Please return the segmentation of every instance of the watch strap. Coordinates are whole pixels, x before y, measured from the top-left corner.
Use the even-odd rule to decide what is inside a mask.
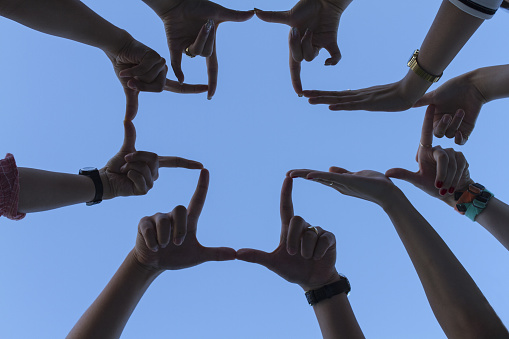
[[[100,177],[99,172],[97,168],[82,168],[84,169],[80,169],[79,174],[82,175],[87,176],[92,179],[93,182],[95,187],[95,195],[93,200],[86,203],[87,206],[91,206],[97,204],[98,204],[102,201],[103,193],[103,186],[102,181]]]
[[[417,57],[419,53],[419,49],[415,50],[412,56],[408,62],[407,65],[413,72],[423,79],[432,83],[438,82],[439,81],[443,74],[443,73],[439,75],[434,75],[426,71],[422,68],[420,66],[417,60]]]
[[[338,281],[324,286],[318,289],[308,291],[305,293],[308,303],[312,306],[325,299],[328,299],[334,296],[339,294],[344,293],[348,294],[351,289],[350,284],[347,278],[341,275],[341,279]]]

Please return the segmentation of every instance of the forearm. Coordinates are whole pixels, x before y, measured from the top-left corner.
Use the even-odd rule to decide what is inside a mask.
[[[503,202],[493,197],[489,202],[486,208],[477,216],[475,220],[493,235],[505,248],[509,250],[509,206]]]
[[[131,251],[125,260],[108,284],[98,297],[82,316],[67,336],[68,339],[75,338],[87,338],[104,339],[119,338],[130,316],[147,289],[154,280],[161,273],[156,271],[150,272],[137,263]]]
[[[454,58],[482,23],[484,20],[473,16],[462,11],[448,1],[444,0],[421,46],[417,61],[420,67],[429,73],[435,75],[440,75]],[[403,81],[403,91],[402,96],[409,99],[412,104],[420,98],[432,84],[416,75],[412,70],[409,70]]]
[[[93,181],[87,176],[45,171],[36,169],[26,168],[19,168],[19,174],[20,190],[18,208],[18,212],[23,213],[38,212],[89,201],[93,201],[95,194],[95,187]]]
[[[41,32],[69,39],[82,43],[97,47],[116,55],[131,38],[127,32],[113,25],[98,15],[80,1],[74,0],[48,0],[44,1],[34,0],[0,0],[0,15],[15,21],[21,24]]]
[[[479,91],[487,102],[502,98],[509,97],[509,65],[500,65],[488,67],[480,68],[471,72],[467,73],[468,78]]]
[[[509,337],[508,332],[486,299],[473,280],[442,239],[406,198],[402,193],[391,199],[391,205],[384,208],[390,217],[401,240],[413,264],[420,279],[433,312],[448,338],[492,338]]]
[[[346,338],[344,339],[365,338],[351,307],[347,296],[345,293],[341,293],[332,297],[332,298],[323,300],[313,306],[314,311],[320,326],[321,331],[324,339],[337,339]]]

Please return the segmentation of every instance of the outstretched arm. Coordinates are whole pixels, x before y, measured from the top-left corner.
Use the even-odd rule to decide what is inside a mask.
[[[125,135],[123,144],[119,152],[113,156],[103,168],[98,171],[101,185],[103,189],[102,200],[123,196],[144,195],[152,188],[159,175],[159,169],[163,167],[179,167],[191,169],[199,169],[203,167],[201,163],[183,158],[166,156],[159,156],[154,153],[135,150],[136,133],[134,125],[131,121],[125,120],[124,125]],[[96,189],[93,180],[87,176],[53,172],[27,168],[19,168],[19,184],[20,188],[18,210],[22,213],[43,211],[94,200]]]
[[[45,1],[31,0],[18,1],[16,0],[0,0],[0,15],[10,19],[38,31],[72,40],[100,48],[111,53],[116,54],[132,39],[128,33],[105,20],[80,1],[74,0],[49,0]]]
[[[79,320],[68,335],[67,339],[86,338],[108,339],[119,338],[128,320],[144,293],[157,276],[166,270],[177,270],[198,265],[204,262],[232,260],[235,258],[235,249],[224,247],[214,248],[201,246],[196,237],[197,223],[204,204],[208,188],[209,175],[207,170],[202,170],[195,192],[187,209],[181,204],[168,213],[158,213],[150,217],[145,217],[140,220],[135,248],[130,252],[125,260],[106,287]]]
[[[313,104],[328,104],[332,110],[357,110],[380,111],[401,111],[409,109],[419,99],[433,83],[420,77],[410,69],[406,76],[401,80],[395,83],[358,90],[336,92],[322,91],[303,91],[304,95],[310,98],[309,102]],[[417,60],[420,67],[428,73],[434,75],[440,75],[478,28],[484,20],[471,15],[458,8],[447,0],[444,0],[421,46]]]
[[[309,170],[295,170],[290,172],[291,177],[301,177],[313,180],[333,188],[344,194],[371,201],[381,206],[389,216],[409,256],[420,279],[431,307],[437,319],[448,338],[509,338],[509,333],[471,277],[442,239],[412,205],[398,188],[386,177],[381,173],[370,171],[361,171],[353,174],[342,168],[332,167],[329,172],[320,172]]]
[[[305,291],[315,290],[337,282],[345,278],[339,275],[335,268],[336,254],[336,241],[334,235],[318,227],[312,227],[303,218],[294,215],[292,196],[292,178],[286,177],[281,192],[281,202],[280,206],[281,218],[281,233],[279,246],[271,254],[259,250],[246,248],[237,251],[237,259],[262,265],[274,272],[289,282],[298,284]],[[314,311],[319,323],[323,338],[330,339],[340,339],[365,338],[356,319],[351,306],[345,293],[333,295],[330,299],[325,299],[313,305]]]
[[[453,193],[457,191],[464,192],[469,189],[469,185],[475,183],[470,177],[469,166],[463,154],[451,148],[445,150],[438,146],[432,147],[434,116],[437,108],[431,104],[426,111],[422,129],[421,137],[416,159],[420,169],[415,172],[400,168],[389,169],[386,173],[387,176],[404,180],[412,184],[430,195],[441,200],[453,208],[456,206],[457,201]],[[509,250],[509,206],[495,198],[491,198],[486,207],[474,220],[484,227]],[[461,119],[457,118],[465,115],[464,111],[458,110],[453,119],[454,123],[450,124],[457,127]]]

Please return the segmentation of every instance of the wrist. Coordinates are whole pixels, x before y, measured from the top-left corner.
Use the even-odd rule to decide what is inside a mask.
[[[100,48],[111,58],[115,58],[135,40],[128,32],[122,29],[118,29],[115,35],[111,37],[111,41],[105,46]]]
[[[298,285],[306,292],[311,290],[315,290],[323,287],[323,286],[331,284],[338,281],[342,279],[341,275],[335,270],[334,271],[328,278],[327,278],[322,281],[316,282],[311,282],[300,284]]]
[[[399,85],[400,91],[400,96],[402,100],[407,102],[407,107],[412,107],[426,92],[432,83],[422,78],[410,69],[407,73],[405,77],[401,80]]]
[[[185,0],[141,0],[147,5],[163,20],[167,13],[182,4]]]
[[[103,199],[101,200],[108,200],[116,197],[111,186],[105,169],[100,169],[99,171],[99,175],[101,179],[101,181],[103,185]]]
[[[343,13],[353,0],[325,0],[329,3],[336,7],[342,13]]]
[[[135,271],[142,276],[147,278],[150,279],[154,279],[161,274],[164,270],[154,268],[144,264],[139,260],[135,249],[134,249],[129,252],[128,257],[128,262],[131,268]]]
[[[457,200],[455,198],[455,194],[451,194],[441,199],[441,200],[451,207],[454,208],[456,207]],[[471,179],[469,179],[469,180],[464,186],[456,188],[456,192],[462,192],[468,189],[469,185],[474,183],[476,182]]]
[[[480,68],[465,74],[465,80],[468,84],[474,88],[477,94],[477,99],[484,104],[495,99],[492,96],[489,90],[489,85],[492,78],[488,72],[485,72],[485,68]]]

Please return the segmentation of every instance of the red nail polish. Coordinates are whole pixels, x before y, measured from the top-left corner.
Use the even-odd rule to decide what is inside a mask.
[[[447,190],[445,189],[441,189],[439,193],[441,194],[439,195],[443,195],[442,196],[446,194],[447,192]]]
[[[308,176],[307,178],[306,176],[306,179],[311,180],[314,178]]]
[[[441,188],[443,186],[443,182],[439,181],[436,182],[436,187]]]
[[[455,190],[455,188],[454,187],[450,187],[448,191],[448,192],[452,194]]]

